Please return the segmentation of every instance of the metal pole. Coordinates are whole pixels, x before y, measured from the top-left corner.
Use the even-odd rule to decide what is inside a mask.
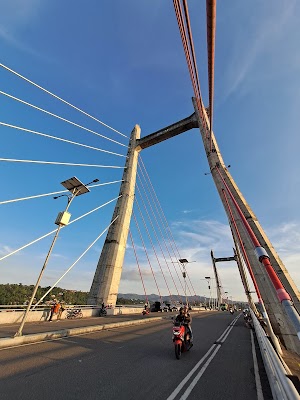
[[[21,322],[20,326],[18,330],[13,337],[22,336],[22,331],[29,312],[34,298],[36,293],[41,279],[48,262],[51,253],[58,235],[61,228],[60,224],[57,229],[51,245],[40,273],[29,302]]]
[[[22,331],[32,304],[36,293],[43,274],[48,262],[50,256],[57,238],[60,230],[63,225],[59,225],[57,229],[54,237],[52,242],[45,260],[36,283],[32,294],[30,299],[18,330],[15,334],[14,337],[22,336]],[[69,197],[68,195],[68,202],[64,212],[66,212],[69,208],[72,201],[80,191],[80,190],[75,191],[77,190],[74,189],[71,196]]]

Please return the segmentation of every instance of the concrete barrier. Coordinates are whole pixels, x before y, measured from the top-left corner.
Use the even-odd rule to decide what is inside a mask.
[[[26,344],[44,341],[49,341],[54,340],[60,338],[78,335],[98,331],[141,324],[145,324],[150,322],[162,320],[164,317],[154,317],[150,318],[144,318],[139,320],[135,320],[99,325],[83,327],[69,328],[56,331],[39,333],[20,336],[21,337],[6,338],[0,339],[0,348],[5,348],[18,346]]]
[[[25,312],[25,309],[6,309],[2,308],[0,311],[0,325],[5,324],[9,324],[20,323]],[[142,314],[143,307],[129,307],[115,306],[117,307],[107,308],[107,316],[117,315]],[[95,317],[99,316],[99,311],[101,307],[96,307],[94,306],[90,307],[85,305],[80,305],[76,306],[67,306],[65,310],[62,315],[62,319],[66,318],[67,310],[75,309],[76,308],[80,308],[82,312],[84,318]],[[50,307],[45,307],[45,308],[33,310],[29,312],[26,321],[29,322],[40,322],[45,321],[49,318],[50,314]],[[209,311],[199,307],[193,307],[192,311]],[[163,315],[168,315],[168,313],[163,312]],[[176,312],[172,312],[171,314],[176,314]]]

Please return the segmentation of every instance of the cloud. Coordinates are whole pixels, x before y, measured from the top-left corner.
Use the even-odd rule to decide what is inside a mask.
[[[44,6],[42,1],[37,0],[11,0],[8,2],[1,2],[0,27],[0,37],[9,44],[21,50],[36,56],[40,55],[34,49],[25,43],[21,36],[23,31],[33,24],[39,17],[41,9]]]
[[[4,256],[8,254],[9,254],[15,250],[13,249],[9,246],[1,244],[0,245],[0,256]]]
[[[245,84],[248,90],[253,87],[253,78],[256,79],[251,72],[259,58],[264,60],[259,65],[259,75],[260,79],[270,78],[270,73],[274,78],[274,71],[279,74],[282,70],[278,67],[278,60],[275,61],[268,59],[268,53],[271,47],[278,46],[278,41],[284,41],[289,47],[290,36],[287,30],[294,16],[294,12],[296,5],[296,1],[291,1],[288,3],[275,3],[271,14],[268,6],[268,12],[264,12],[261,7],[259,11],[260,15],[254,16],[255,21],[258,26],[255,30],[255,36],[248,35],[247,23],[252,20],[247,18],[246,25],[241,28],[243,32],[235,36],[235,41],[232,47],[234,50],[230,57],[231,62],[229,63],[227,71],[225,75],[225,80],[227,74],[227,87],[223,96],[223,102],[233,93],[239,89],[241,92],[241,87],[245,90]],[[299,57],[292,52],[292,58]],[[271,61],[273,68],[268,68]]]
[[[191,262],[185,266],[193,286],[192,293],[208,296],[207,283],[204,276],[214,277],[210,255],[212,249],[215,257],[226,257],[233,256],[233,249],[234,245],[228,225],[214,220],[207,220],[197,219],[177,221],[171,224],[171,230],[181,257],[186,258]],[[300,276],[299,272],[300,254],[300,226],[295,221],[267,229],[266,232],[286,266],[295,283],[299,283]],[[224,291],[228,291],[228,295],[233,297],[233,299],[246,301],[244,290],[236,263],[232,262],[222,262],[217,264],[219,276]],[[134,292],[143,295],[143,287],[135,260],[131,259],[131,262],[125,263],[120,286],[120,292]],[[147,260],[140,262],[146,293],[157,293],[158,291]],[[155,278],[162,295],[169,295],[166,284],[155,256],[152,250],[149,255],[152,268],[155,272]],[[182,272],[177,264],[168,263],[172,276],[181,295],[183,294],[182,283]],[[177,293],[164,259],[161,255],[160,249],[156,248],[160,263],[168,283],[171,293]],[[179,256],[170,251],[172,260],[177,260]],[[248,275],[251,292],[254,290],[252,282]],[[214,280],[211,286],[215,287]]]
[[[269,239],[270,239],[274,247],[284,264],[290,275],[294,281],[297,286],[300,287],[300,275],[299,271],[300,259],[300,223],[295,221],[287,223],[283,223],[278,226],[267,229]]]

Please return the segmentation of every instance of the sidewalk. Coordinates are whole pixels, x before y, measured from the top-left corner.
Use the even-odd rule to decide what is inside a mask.
[[[19,324],[5,324],[0,326],[0,348],[4,348],[16,346],[24,344],[54,339],[96,331],[144,323],[147,323],[164,319],[171,319],[171,315],[158,316],[156,312],[154,315],[142,316],[141,314],[135,315],[128,315],[84,318],[80,319],[67,319],[37,322],[29,322],[25,324],[23,331],[23,335],[19,337],[13,337],[19,328]]]

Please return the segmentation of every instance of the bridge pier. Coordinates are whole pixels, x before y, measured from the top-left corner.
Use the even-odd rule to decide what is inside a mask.
[[[136,146],[136,142],[140,137],[140,127],[136,125],[131,134],[127,157],[118,199],[115,208],[112,219],[113,223],[109,228],[97,266],[89,294],[87,304],[96,305],[104,303],[105,305],[110,304],[115,305],[116,303],[119,285],[120,282],[128,235],[133,206],[134,199],[137,168],[139,150]]]

